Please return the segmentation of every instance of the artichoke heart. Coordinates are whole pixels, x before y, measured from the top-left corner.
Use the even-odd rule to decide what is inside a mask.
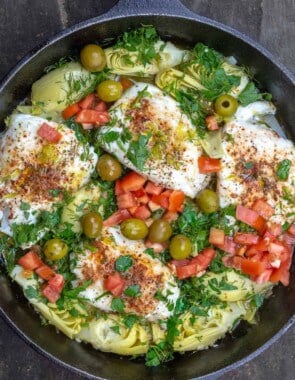
[[[34,106],[39,106],[43,112],[62,112],[66,106],[79,100],[88,93],[95,89],[96,77],[85,69],[77,62],[70,62],[64,66],[56,69],[43,76],[32,85],[32,92],[31,99]]]
[[[167,69],[162,71],[158,73],[155,80],[156,84],[159,88],[163,89],[168,92],[171,96],[175,96],[175,92],[178,90],[193,89],[203,90],[204,88],[199,81],[196,80],[192,77],[186,74],[181,71],[171,68],[172,69]]]
[[[186,51],[178,48],[170,42],[165,43],[162,41],[158,41],[155,45],[155,51],[159,53],[159,59],[153,59],[151,63],[144,65],[140,60],[138,51],[131,51],[121,48],[112,47],[105,49],[107,63],[107,67],[115,74],[121,75],[138,76],[148,77],[156,74],[161,70],[175,66],[181,63],[186,55]]]

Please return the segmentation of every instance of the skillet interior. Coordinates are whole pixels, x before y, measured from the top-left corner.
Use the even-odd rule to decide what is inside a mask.
[[[121,359],[115,355],[102,353],[87,346],[71,341],[61,334],[56,334],[54,327],[40,328],[40,319],[27,304],[16,285],[12,284],[4,275],[0,275],[0,287],[2,291],[0,306],[6,315],[19,330],[19,334],[24,334],[35,345],[67,365],[100,378],[121,380],[126,379],[186,379],[208,374],[230,365],[244,358],[262,346],[278,332],[282,333],[292,321],[295,310],[295,278],[291,275],[291,285],[287,288],[277,287],[272,298],[267,301],[261,311],[261,320],[259,324],[250,328],[241,328],[237,330],[238,339],[229,338],[217,347],[200,353],[178,356],[176,360],[161,368],[147,369],[142,362],[135,362]],[[287,132],[294,140],[295,130],[291,123],[295,118],[292,96],[294,92],[294,84],[284,69],[271,62],[264,52],[260,52],[250,45],[231,34],[205,22],[201,18],[197,20],[173,16],[132,16],[112,19],[100,22],[90,21],[63,34],[64,38],[58,38],[43,48],[37,53],[33,53],[30,59],[23,61],[13,75],[7,78],[0,95],[0,120],[2,121],[29,92],[31,84],[42,75],[45,66],[78,49],[86,43],[100,40],[110,36],[115,37],[130,27],[137,27],[141,23],[155,25],[161,35],[174,37],[190,44],[201,41],[217,49],[226,55],[235,55],[239,62],[251,68],[264,89],[272,93],[279,108],[279,116],[284,122]]]

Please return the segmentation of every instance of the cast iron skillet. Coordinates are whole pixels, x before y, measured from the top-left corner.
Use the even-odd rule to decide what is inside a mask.
[[[122,0],[107,14],[87,21],[67,29],[24,58],[6,78],[0,87],[0,120],[3,124],[4,119],[29,92],[32,83],[42,75],[44,67],[86,44],[94,41],[98,42],[107,37],[115,37],[130,28],[137,27],[142,23],[154,25],[163,36],[170,36],[191,44],[201,41],[217,49],[226,55],[235,55],[239,63],[250,67],[261,84],[263,89],[271,92],[278,107],[278,113],[283,122],[289,137],[295,139],[295,129],[291,122],[295,120],[295,109],[293,104],[295,79],[274,57],[259,45],[240,33],[228,27],[190,12],[177,0],[162,0],[158,2],[151,0]],[[22,295],[20,290],[4,275],[0,275],[0,287],[1,291],[0,310],[2,315],[29,344],[49,358],[68,368],[86,376],[103,379],[125,380],[129,379],[144,380],[148,379],[177,380],[219,375],[246,362],[264,350],[284,333],[295,321],[295,275],[291,276],[291,283],[288,288],[276,287],[274,294],[265,304],[261,311],[261,320],[259,324],[251,327],[240,327],[235,334],[236,338],[230,337],[224,340],[216,347],[203,352],[178,355],[174,361],[160,367],[151,369],[146,368],[142,361],[133,361],[97,351],[86,345],[77,343],[68,339],[62,334],[57,334],[53,327],[41,328],[39,318]]]

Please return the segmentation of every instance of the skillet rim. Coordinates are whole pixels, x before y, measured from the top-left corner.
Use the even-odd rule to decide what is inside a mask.
[[[39,44],[29,52],[5,75],[0,84],[0,92],[2,92],[10,81],[13,81],[14,76],[35,57],[53,44],[59,41],[73,33],[101,23],[117,20],[124,18],[136,18],[141,16],[178,19],[183,22],[187,20],[212,27],[227,33],[241,40],[256,50],[281,71],[292,85],[295,86],[295,75],[278,58],[259,43],[250,37],[236,29],[214,20],[194,13],[188,9],[183,4],[183,9],[180,9],[179,13],[175,13],[174,9],[170,12],[162,12],[156,13],[155,11],[147,12],[133,10],[129,15],[130,9],[126,8],[127,13],[121,11],[120,16],[116,12],[116,6],[107,13],[97,17],[91,18],[71,26],[57,33],[43,42]],[[210,373],[195,378],[193,379],[208,380],[224,374],[231,370],[236,369],[252,360],[267,349],[289,330],[289,328],[295,324],[295,312],[286,323],[268,340],[261,346],[241,359],[229,365]],[[108,380],[91,374],[86,371],[73,366],[59,359],[42,348],[24,333],[16,324],[5,312],[0,305],[0,317],[31,347],[48,359],[66,369],[89,379],[93,379]]]

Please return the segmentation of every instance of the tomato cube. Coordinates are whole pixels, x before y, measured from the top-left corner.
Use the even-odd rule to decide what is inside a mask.
[[[127,192],[117,196],[117,204],[119,209],[128,209],[137,206],[137,202],[135,198],[131,192]]]
[[[225,234],[223,230],[212,227],[210,229],[209,242],[210,244],[217,245],[223,245],[224,243],[225,238]]]
[[[128,210],[124,209],[122,209],[117,211],[104,221],[103,224],[104,227],[109,227],[114,226],[119,224],[123,221],[131,217],[131,216]]]
[[[124,192],[134,191],[138,190],[143,187],[146,181],[146,178],[135,172],[130,172],[127,174],[122,178],[121,179],[121,187]]]
[[[238,205],[236,209],[236,219],[245,223],[249,225],[258,231],[261,232],[263,231],[266,222],[264,218],[261,216],[255,211],[241,205]]]
[[[53,288],[52,288],[49,284],[45,286],[42,291],[42,295],[51,303],[56,303],[56,302],[59,298],[60,297],[60,293]]]
[[[40,267],[36,269],[36,273],[37,273],[39,277],[45,280],[50,280],[55,274],[55,273],[49,266],[44,264]]]
[[[62,134],[55,129],[55,128],[51,126],[46,123],[42,123],[40,127],[37,132],[38,136],[47,141],[50,143],[58,143],[62,137]]]
[[[22,266],[24,268],[30,270],[34,270],[44,265],[41,259],[36,252],[32,251],[30,251],[28,252],[18,260],[18,264]]]

